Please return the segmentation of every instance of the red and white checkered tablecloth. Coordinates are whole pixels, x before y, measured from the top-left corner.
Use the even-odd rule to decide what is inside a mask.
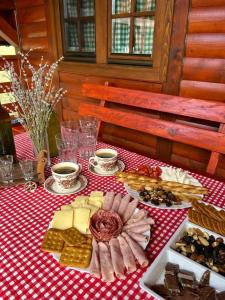
[[[68,204],[74,199],[75,195],[65,196],[57,196],[50,194],[40,187],[33,193],[25,192],[22,186],[0,189],[0,226],[1,230],[0,263],[1,270],[0,275],[0,299],[107,299],[154,299],[139,287],[139,280],[146,269],[139,268],[136,272],[127,276],[126,280],[117,280],[112,283],[105,283],[88,274],[61,267],[51,254],[45,253],[40,249],[41,242],[56,209],[64,204]],[[152,209],[140,203],[139,208],[145,207],[157,223],[153,226],[151,239],[146,251],[151,263],[154,260],[187,214],[187,209],[175,210]],[[101,177],[91,174],[87,169],[87,162],[81,161],[83,165],[83,173],[88,179],[89,183],[85,190],[76,195],[82,194],[87,195],[94,190],[125,192],[123,185],[117,182],[114,177]],[[204,200],[220,207],[225,207],[225,184],[216,180],[192,173],[203,185],[209,189],[209,196]],[[162,167],[163,163],[126,150],[105,144],[99,143],[97,148],[113,148],[117,150],[127,169],[143,164],[158,165]],[[26,157],[32,157],[31,144],[27,134],[16,135],[17,155],[19,159]],[[53,163],[57,162],[56,158]]]

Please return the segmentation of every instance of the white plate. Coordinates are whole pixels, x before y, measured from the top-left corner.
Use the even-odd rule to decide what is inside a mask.
[[[167,180],[172,181],[199,186],[202,186],[200,182],[186,171],[183,171],[183,170],[170,167],[160,167],[162,171],[161,178],[163,180]],[[144,202],[142,198],[139,196],[139,192],[131,188],[125,183],[124,185],[125,189],[130,196],[134,198],[139,200],[142,203],[146,205],[154,208],[165,209],[182,209],[191,207],[192,205],[191,203],[182,201],[181,204],[175,205],[175,204],[169,207],[165,206],[167,204],[155,205],[150,202]],[[181,172],[185,175],[185,179],[182,181],[182,177],[180,177],[181,179],[177,178],[177,172]],[[171,178],[167,175],[171,173]]]
[[[152,290],[150,289],[150,285],[158,284],[162,284],[164,279],[165,271],[165,267],[168,262],[179,264],[180,268],[189,271],[194,272],[198,281],[206,270],[210,270],[210,286],[214,287],[217,292],[221,292],[225,290],[225,277],[198,263],[186,257],[181,254],[170,248],[174,246],[177,240],[182,237],[187,228],[193,227],[198,228],[206,232],[210,235],[214,235],[216,239],[218,237],[223,237],[217,234],[199,226],[190,222],[189,223],[186,218],[183,223],[182,223],[158,256],[144,274],[140,280],[140,284],[141,288],[152,295],[158,300],[162,300],[164,299]]]
[[[92,165],[89,164],[88,169],[92,174],[99,176],[112,176],[118,171],[123,171],[125,169],[125,165],[123,161],[118,159],[117,164],[114,170],[105,172],[101,171],[97,168]]]
[[[148,237],[146,238],[148,238],[146,242],[139,242],[139,244],[143,249],[147,249],[146,248],[150,240],[151,232],[150,230],[144,233],[142,233]],[[73,269],[78,271],[82,273],[90,273],[88,268],[84,269],[75,267],[65,267],[68,269]],[[62,254],[54,253],[50,253],[57,262],[59,262],[60,256]],[[48,229],[52,228],[52,220],[49,225]],[[136,209],[134,213],[138,212],[139,210],[140,209]]]
[[[77,183],[74,187],[65,191],[65,190],[60,188],[56,183],[52,176],[51,176],[45,181],[44,185],[44,189],[50,193],[56,195],[68,195],[80,192],[81,191],[87,186],[88,182],[87,178],[84,175],[80,175],[78,178]]]

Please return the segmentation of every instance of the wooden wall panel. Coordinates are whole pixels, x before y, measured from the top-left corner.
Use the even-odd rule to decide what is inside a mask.
[[[212,82],[194,81],[186,80],[182,80],[180,84],[180,95],[184,97],[190,97],[209,100],[223,101],[224,103],[225,99],[225,84],[216,83]]]
[[[192,6],[193,8],[198,7],[215,7],[224,6],[224,0],[191,0],[192,4]]]
[[[221,6],[219,10],[218,7],[199,7],[192,9],[189,15],[189,25],[188,29],[189,33],[201,33],[199,32],[206,33],[224,33],[225,31],[225,3],[224,1],[224,6]]]
[[[186,80],[208,82],[221,83],[225,83],[225,59],[207,58],[199,58],[185,57],[183,63],[183,79]]]

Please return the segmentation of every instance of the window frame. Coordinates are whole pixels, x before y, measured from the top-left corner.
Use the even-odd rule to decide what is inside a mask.
[[[153,46],[152,66],[145,66],[135,65],[135,60],[133,65],[127,64],[111,63],[108,62],[108,5],[110,1],[102,0],[95,0],[95,10],[96,42],[96,60],[88,62],[79,62],[77,57],[62,61],[59,66],[59,71],[68,72],[84,75],[99,76],[144,81],[157,82],[161,83],[166,81],[167,67],[169,56],[170,39],[171,35],[173,16],[174,4],[175,0],[157,0],[155,15],[155,26]],[[56,1],[54,8],[54,15],[53,17],[56,28],[57,35],[54,36],[57,46],[57,52],[59,56],[63,56],[63,45],[62,30],[60,22],[60,12],[59,1]]]

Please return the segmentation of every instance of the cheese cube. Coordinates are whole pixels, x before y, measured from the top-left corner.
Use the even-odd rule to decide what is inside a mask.
[[[75,208],[74,211],[74,221],[73,226],[81,232],[81,233],[86,234],[88,232],[90,220],[90,216],[91,210],[87,208]]]
[[[72,209],[73,211],[73,207],[70,205],[62,205],[61,208],[61,210],[71,210]]]
[[[103,197],[103,192],[101,191],[92,191],[90,195],[90,197]]]
[[[98,206],[96,207],[101,208],[103,203],[103,202],[104,201],[99,198],[98,198],[92,197],[94,198],[89,198],[88,204],[95,206]]]
[[[94,213],[99,209],[99,207],[89,204],[87,204],[83,207],[88,208],[92,211],[90,213],[90,219]]]
[[[54,228],[63,230],[69,228],[73,226],[73,217],[74,213],[73,210],[63,210],[59,211],[56,211],[53,218],[53,223],[52,227]]]
[[[79,207],[83,207],[83,205],[84,205],[88,202],[89,198],[88,196],[79,196],[75,198],[75,202],[74,200],[70,205],[74,207],[74,208]]]

